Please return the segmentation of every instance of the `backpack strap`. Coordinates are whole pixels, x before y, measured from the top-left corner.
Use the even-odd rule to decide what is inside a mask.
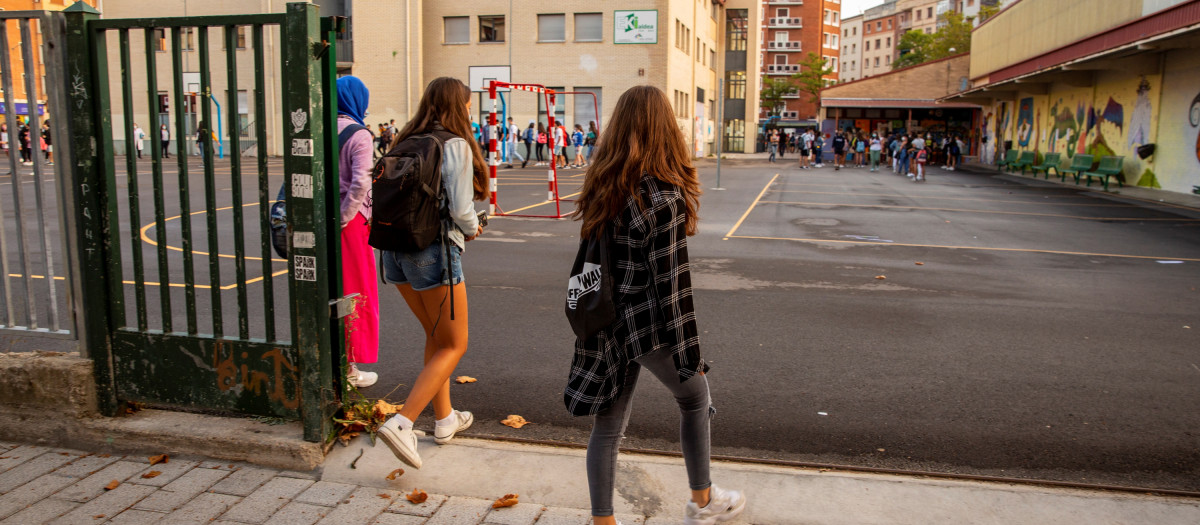
[[[342,130],[338,135],[338,139],[339,155],[342,148],[350,139],[353,135],[359,131],[365,130],[369,133],[371,132],[365,127],[356,123],[352,123]],[[375,134],[371,134],[373,138]]]

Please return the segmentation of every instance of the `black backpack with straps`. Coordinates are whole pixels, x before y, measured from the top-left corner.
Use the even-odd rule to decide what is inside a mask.
[[[288,228],[286,208],[286,191],[288,182],[286,178],[278,193],[275,203],[271,206],[269,214],[269,226],[271,230],[271,240],[274,250],[280,257],[287,258],[290,245],[290,237],[288,233]],[[339,158],[341,149],[355,133],[368,128],[352,122],[338,134]]]
[[[458,137],[438,125],[430,132],[411,136],[396,144],[378,161],[373,171],[372,184],[373,207],[368,244],[379,250],[406,252],[423,250],[438,240],[443,233],[444,222],[448,217],[448,210],[445,206],[446,194],[440,170],[445,141]]]

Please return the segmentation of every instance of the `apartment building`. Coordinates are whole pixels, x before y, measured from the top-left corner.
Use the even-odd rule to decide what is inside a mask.
[[[839,0],[765,0],[766,6],[762,13],[763,20],[761,37],[764,50],[761,73],[763,78],[784,77],[800,73],[800,64],[811,51],[824,57],[833,71],[826,79],[829,84],[836,83],[841,67],[840,61],[841,43],[841,4]],[[818,106],[797,92],[786,98],[786,105],[778,119],[783,124],[814,123],[818,112]],[[765,119],[771,118],[763,112],[759,117]]]
[[[898,29],[900,35],[910,30],[921,31],[928,34],[936,32],[938,25],[937,6],[942,0],[897,0],[897,11],[900,16]]]
[[[862,46],[864,41],[862,32],[863,28],[863,14],[849,18],[843,19],[841,26],[842,30],[841,66],[838,77],[840,83],[849,82],[862,78]]]
[[[865,10],[863,14],[862,40],[862,78],[880,75],[891,71],[893,63],[897,57],[896,46],[899,38],[897,4],[897,0],[891,0],[882,4]]]
[[[723,49],[723,107],[721,127],[722,152],[753,153],[756,147],[756,131],[759,127],[761,79],[761,64],[765,43],[757,36],[763,33],[764,6],[761,0],[731,0],[726,4]]]
[[[45,116],[46,87],[44,58],[41,52],[43,42],[41,25],[32,21],[30,28],[33,64],[27,68],[24,59],[20,24],[16,20],[7,21],[7,31],[9,46],[9,62],[12,68],[12,97],[16,113],[26,114],[29,101],[25,80],[27,73],[32,72],[35,79],[36,101],[38,114]],[[0,0],[0,11],[60,11],[75,3],[75,0]],[[96,0],[84,0],[88,5],[96,6]],[[0,110],[0,122],[6,121],[6,115]],[[0,87],[0,103],[3,99],[3,89]]]

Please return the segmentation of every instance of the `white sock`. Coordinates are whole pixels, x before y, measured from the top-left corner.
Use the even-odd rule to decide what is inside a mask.
[[[453,412],[445,418],[436,421],[435,424],[438,427],[450,427],[458,425],[457,417],[457,413]]]
[[[414,423],[406,417],[397,413],[393,418],[398,421],[399,426],[401,430],[412,430]]]

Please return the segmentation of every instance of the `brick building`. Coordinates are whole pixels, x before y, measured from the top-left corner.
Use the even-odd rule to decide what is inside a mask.
[[[865,10],[863,15],[862,72],[861,78],[865,78],[886,73],[892,70],[892,64],[898,56],[896,49],[899,36],[898,28],[897,2],[893,0]]]
[[[782,78],[800,73],[800,64],[811,51],[825,57],[833,71],[826,79],[828,84],[836,83],[840,71],[841,31],[841,4],[839,0],[766,0],[762,24],[763,57],[761,75],[765,78]],[[772,119],[764,107],[759,117],[764,120],[775,120],[777,125],[792,126],[815,123],[818,106],[797,92],[785,99],[785,106],[776,120]]]

